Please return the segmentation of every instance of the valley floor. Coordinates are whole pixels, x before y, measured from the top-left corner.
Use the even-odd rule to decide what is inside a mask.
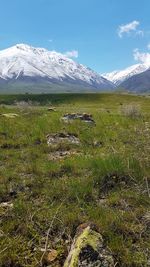
[[[78,226],[84,223],[91,222],[95,224],[103,237],[105,243],[113,255],[115,266],[136,267],[150,266],[150,137],[150,98],[145,96],[139,96],[112,94],[75,94],[59,95],[26,95],[0,96],[0,225],[0,267],[23,267],[48,266],[59,267],[63,265],[67,256]],[[64,115],[70,113],[91,114],[95,124],[79,119],[66,121],[62,119]],[[55,137],[71,136],[72,140],[79,140],[76,143],[66,139],[62,142],[55,143],[55,138]],[[52,249],[57,253],[50,263],[46,259],[47,252]],[[54,140],[48,144],[48,137]],[[45,247],[47,251],[43,257]]]

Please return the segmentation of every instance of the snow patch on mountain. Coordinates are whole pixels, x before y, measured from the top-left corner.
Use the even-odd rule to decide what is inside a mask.
[[[113,84],[104,77],[95,72],[81,64],[79,64],[63,54],[59,53],[55,51],[49,51],[43,48],[37,48],[24,44],[18,44],[10,48],[0,51],[0,78],[6,81],[14,80],[18,80],[26,77],[32,78],[39,77],[50,81],[55,80],[59,82],[65,81],[69,80],[74,82],[78,82],[80,81],[90,86],[98,88],[105,88],[109,89],[113,88]]]
[[[133,76],[141,73],[149,69],[150,67],[150,63],[146,63],[148,64],[136,64],[129,67],[123,70],[119,71],[115,71],[108,73],[106,73],[102,74],[102,76],[114,83],[114,84],[118,86],[119,85],[126,80]]]

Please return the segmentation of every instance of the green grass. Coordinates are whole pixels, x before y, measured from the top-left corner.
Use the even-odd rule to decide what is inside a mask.
[[[150,97],[113,94],[89,94],[29,95],[0,95],[0,114],[15,113],[20,116],[14,118],[0,117],[0,201],[13,203],[13,207],[0,207],[0,221],[1,225],[0,236],[0,266],[31,267],[40,266],[40,260],[42,256],[40,249],[44,248],[47,232],[50,226],[50,232],[48,242],[48,247],[58,250],[58,260],[50,266],[62,266],[78,225],[85,222],[92,221],[98,226],[106,243],[112,251],[117,266],[134,267],[148,266],[148,260],[150,256],[150,249],[149,245],[150,235],[148,224],[144,217],[149,210],[150,200],[148,193],[147,183],[149,183],[150,163],[149,153],[150,149],[150,107]],[[47,146],[45,135],[59,132],[71,132],[78,135],[81,141],[79,146],[63,144],[53,148]],[[92,114],[97,126],[92,126],[80,121],[76,121],[66,124],[60,119],[64,114],[71,112],[86,112]],[[77,150],[77,154],[61,160],[49,160],[49,156],[53,151],[60,150]],[[133,105],[140,107],[140,116],[134,117],[122,112],[122,106]],[[14,105],[14,101],[33,101],[28,105]],[[56,112],[49,112],[47,109],[51,105],[56,106]],[[95,141],[101,142],[99,147],[93,145]]]

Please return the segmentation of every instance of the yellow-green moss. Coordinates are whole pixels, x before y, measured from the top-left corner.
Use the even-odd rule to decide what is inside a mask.
[[[64,265],[64,267],[77,267],[78,265],[78,261],[79,255],[81,251],[81,249],[89,245],[90,245],[96,252],[98,248],[98,244],[103,241],[102,238],[102,237],[99,233],[94,231],[88,225],[88,227],[84,229],[81,235],[80,235],[75,239],[73,244],[69,255]]]

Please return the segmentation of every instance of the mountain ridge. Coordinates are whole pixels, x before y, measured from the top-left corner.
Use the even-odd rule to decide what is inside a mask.
[[[115,87],[112,82],[109,81],[94,71],[87,67],[81,64],[77,63],[63,54],[59,53],[55,51],[49,51],[43,48],[37,48],[24,44],[18,44],[14,46],[1,51],[0,52],[0,84],[6,85],[10,85],[15,82],[22,83],[32,83],[32,86],[39,84],[43,84],[52,85],[53,83],[57,84],[68,84],[68,86],[74,85],[81,86],[93,89],[100,90],[112,89]]]
[[[118,70],[117,72],[117,70],[109,73],[106,73],[100,74],[104,77],[108,80],[109,80],[115,84],[117,86],[121,85],[122,83],[133,76],[141,73],[149,69],[150,67],[150,63],[144,63],[146,64],[142,63],[144,64],[136,64],[126,68],[122,70]]]
[[[150,91],[150,67],[149,69],[143,72],[132,76],[120,84],[120,87],[124,89],[125,90],[132,92],[139,93],[149,93]]]

